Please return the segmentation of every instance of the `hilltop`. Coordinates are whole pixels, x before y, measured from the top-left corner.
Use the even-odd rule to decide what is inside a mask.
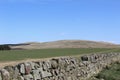
[[[45,42],[30,42],[19,44],[13,44],[9,46],[13,49],[40,49],[55,48],[120,48],[120,45],[107,42],[101,42],[95,41],[81,40],[61,40],[57,41]]]

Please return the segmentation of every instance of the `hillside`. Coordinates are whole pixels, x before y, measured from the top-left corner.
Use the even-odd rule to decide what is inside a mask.
[[[13,43],[10,47],[13,49],[39,49],[54,48],[120,48],[120,45],[115,44],[106,42],[101,42],[93,41],[79,40],[59,40],[59,41],[45,42],[40,43],[38,42],[33,42],[18,44],[14,44],[13,46]]]

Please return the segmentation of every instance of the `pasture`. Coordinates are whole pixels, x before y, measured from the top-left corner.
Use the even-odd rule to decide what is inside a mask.
[[[84,54],[95,53],[110,52],[120,52],[120,49],[115,49],[101,48],[65,48],[61,49],[43,49],[29,50],[16,50],[4,51],[0,51],[0,62],[13,61],[17,61],[27,59],[33,59],[48,58],[52,57],[67,56],[74,56]]]

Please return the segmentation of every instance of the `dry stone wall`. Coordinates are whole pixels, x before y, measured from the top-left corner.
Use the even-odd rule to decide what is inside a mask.
[[[104,53],[100,54],[93,54],[87,55],[76,57],[67,57],[55,58],[43,61],[27,62],[21,63],[17,65],[13,66],[6,66],[2,69],[0,71],[0,80],[85,80],[101,71],[104,68],[117,61],[120,61],[120,54],[118,53]]]

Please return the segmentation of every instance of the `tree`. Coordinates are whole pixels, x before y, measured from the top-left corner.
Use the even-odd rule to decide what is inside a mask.
[[[10,50],[12,49],[8,46],[10,45],[0,45],[0,50]]]

